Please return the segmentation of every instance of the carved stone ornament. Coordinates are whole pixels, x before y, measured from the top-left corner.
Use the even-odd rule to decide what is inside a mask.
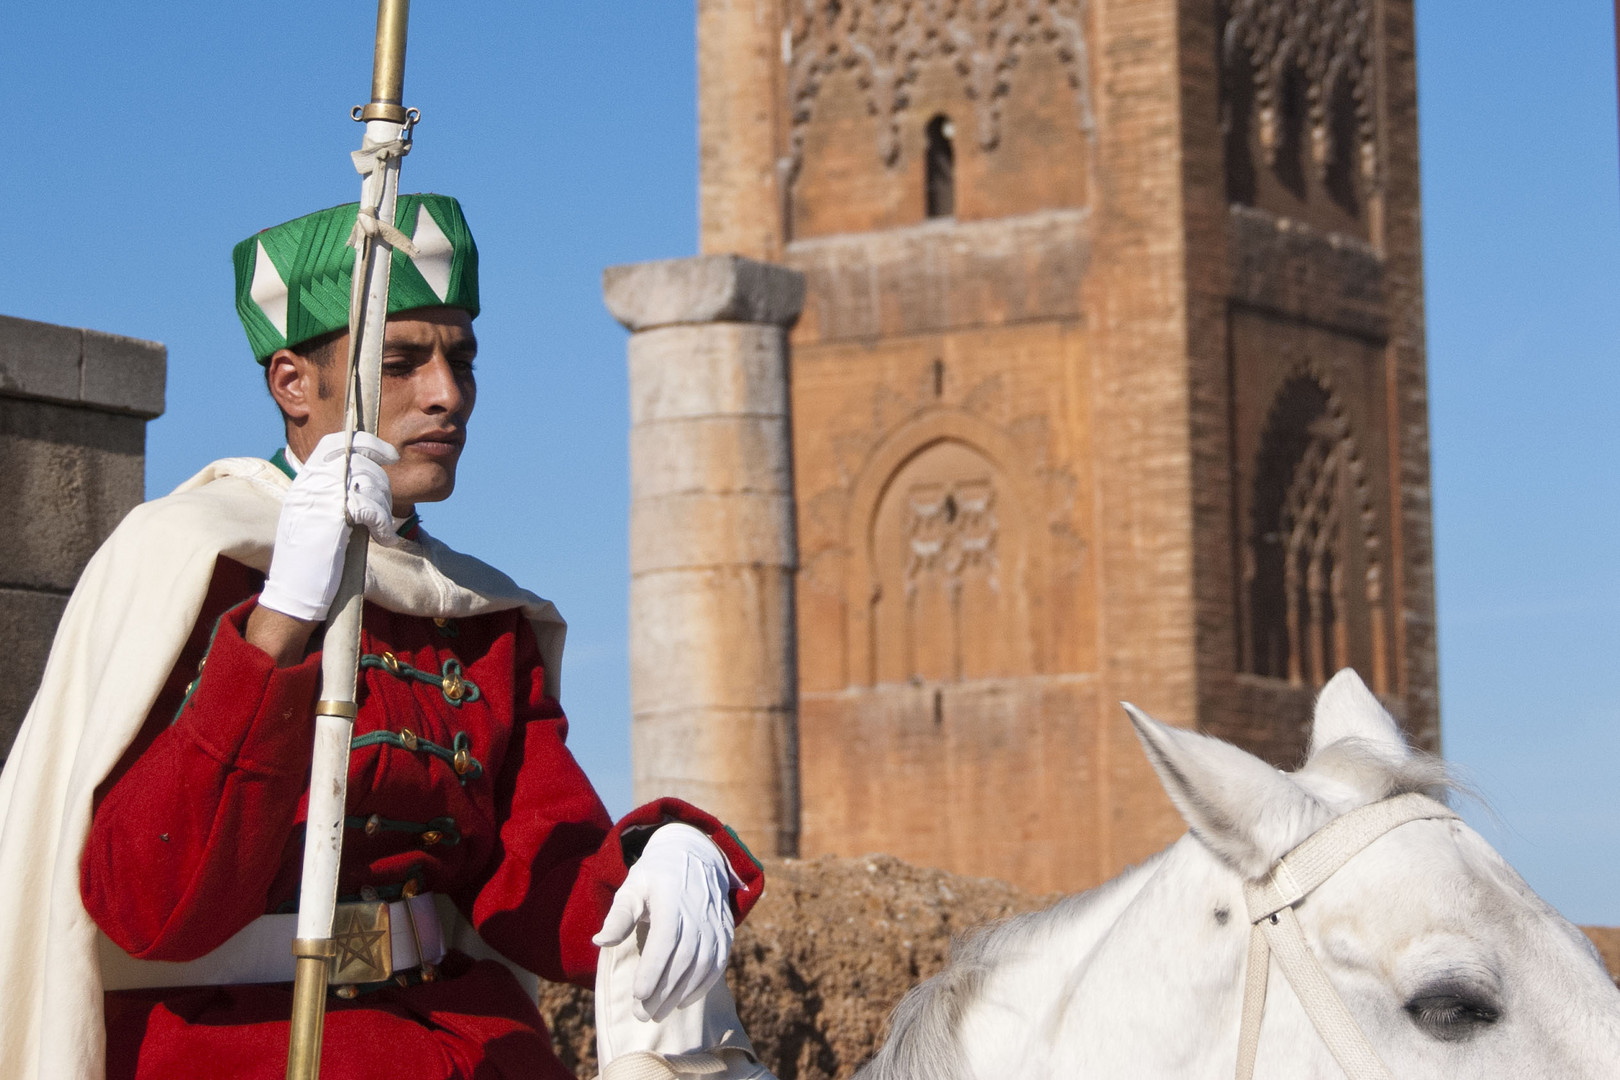
[[[1274,402],[1261,445],[1270,454],[1292,447],[1292,459],[1271,461],[1256,479],[1255,514],[1246,543],[1243,576],[1249,599],[1244,618],[1249,652],[1244,668],[1257,674],[1285,677],[1293,684],[1320,686],[1351,657],[1349,610],[1352,602],[1364,603],[1372,638],[1365,645],[1376,692],[1388,692],[1389,655],[1384,632],[1384,601],[1378,523],[1365,468],[1342,402],[1323,370],[1305,363],[1285,383]],[[1361,543],[1362,596],[1353,599],[1344,559],[1346,542]],[[1281,656],[1272,657],[1258,643],[1269,638],[1282,643]]]
[[[1001,105],[1010,89],[1010,74],[1024,51],[1035,43],[1051,46],[1064,67],[1083,130],[1090,136],[1094,132],[1087,50],[1084,34],[1085,0],[797,0],[791,7],[783,44],[791,111],[790,172],[796,174],[802,157],[805,128],[812,117],[823,80],[835,72],[852,69],[865,96],[868,114],[886,119],[875,151],[887,166],[897,161],[900,147],[900,118],[911,103],[911,90],[927,61],[948,59],[975,108],[978,144],[989,150],[1000,141]]]
[[[983,567],[993,574],[997,525],[993,510],[994,492],[988,480],[965,480],[946,485],[934,483],[913,486],[908,497],[909,520],[907,529],[909,553],[907,580],[912,583],[925,574],[939,574],[951,588],[967,566]]]
[[[1362,176],[1369,181],[1375,178],[1377,165],[1374,109],[1372,0],[1230,0],[1222,38],[1223,57],[1230,69],[1246,56],[1253,77],[1255,118],[1260,145],[1268,166],[1274,166],[1282,138],[1284,86],[1291,74],[1302,76],[1310,156],[1319,176],[1325,176],[1341,154],[1356,151]],[[1337,146],[1332,115],[1334,102],[1345,91],[1354,107],[1357,147]]]

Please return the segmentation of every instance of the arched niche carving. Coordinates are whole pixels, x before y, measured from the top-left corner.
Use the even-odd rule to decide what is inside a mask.
[[[1016,459],[1001,432],[965,414],[941,411],[894,432],[869,460],[853,492],[849,525],[848,670],[851,684],[942,683],[1026,675],[1039,671],[1042,651],[1032,593],[1042,558],[1029,518],[1036,503],[1027,485],[1007,463]]]
[[[1296,686],[1321,686],[1340,667],[1357,666],[1381,694],[1389,690],[1389,666],[1380,533],[1361,454],[1341,401],[1323,372],[1304,364],[1284,380],[1269,409],[1255,467],[1244,536],[1240,602],[1240,668],[1247,673],[1285,680]]]
[[[1221,7],[1222,122],[1226,137],[1228,199],[1247,205],[1265,204],[1264,186],[1255,182],[1260,169],[1271,172],[1278,187],[1299,202],[1309,201],[1308,186],[1327,196],[1348,222],[1359,218],[1363,203],[1379,183],[1372,0],[1224,0]],[[1272,206],[1279,213],[1297,212],[1297,208]]]
[[[790,236],[800,238],[916,223],[925,219],[923,203],[910,192],[911,171],[920,174],[926,122],[932,112],[948,112],[960,133],[955,148],[959,164],[981,160],[957,176],[966,182],[1004,145],[1006,164],[985,199],[996,214],[1085,204],[1097,133],[1086,25],[1089,19],[1086,0],[1001,0],[980,4],[943,4],[922,0],[804,0],[789,5],[785,41],[788,122],[780,169],[786,191]],[[1055,171],[1080,173],[1067,184],[1037,175]],[[1022,202],[1003,190],[1035,186]],[[857,205],[828,207],[833,200]]]

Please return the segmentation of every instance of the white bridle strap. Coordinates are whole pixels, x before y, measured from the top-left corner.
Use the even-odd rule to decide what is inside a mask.
[[[1332,821],[1284,856],[1264,879],[1245,884],[1245,892],[1251,928],[1236,1075],[1238,1080],[1251,1080],[1256,1060],[1270,965],[1273,954],[1321,1038],[1350,1080],[1390,1080],[1390,1074],[1331,984],[1308,944],[1293,907],[1375,840],[1396,827],[1413,821],[1458,817],[1453,811],[1425,795],[1409,793],[1364,806]]]
[[[1270,950],[1264,935],[1257,925],[1251,927],[1245,974],[1245,981],[1236,1076],[1239,1080],[1251,1080],[1255,1066],[1269,978]]]
[[[1310,949],[1293,908],[1285,908],[1256,926],[1303,1006],[1308,1017],[1332,1055],[1350,1080],[1392,1080],[1391,1075],[1329,981],[1320,963]]]

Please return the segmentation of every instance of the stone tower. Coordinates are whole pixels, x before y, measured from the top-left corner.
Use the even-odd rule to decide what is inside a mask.
[[[789,338],[796,601],[801,854],[885,851],[913,861],[1047,889],[1088,887],[1181,832],[1116,702],[1129,698],[1162,718],[1233,739],[1281,765],[1297,761],[1314,691],[1337,667],[1353,664],[1422,745],[1438,746],[1412,0],[699,0],[702,249],[783,264],[806,276],[805,308]]]

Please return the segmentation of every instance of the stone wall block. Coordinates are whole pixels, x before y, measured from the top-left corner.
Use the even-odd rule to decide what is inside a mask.
[[[788,410],[785,341],[782,330],[771,326],[743,324],[714,324],[699,326],[670,326],[639,333],[631,338],[629,349],[632,425],[659,420],[742,414],[785,418]]]
[[[608,267],[603,274],[603,292],[609,312],[632,332],[676,324],[747,323],[787,327],[795,320],[804,302],[804,277],[790,269],[736,255],[717,254]]]
[[[130,414],[151,420],[164,411],[166,348],[157,342],[10,317],[0,316],[0,396],[83,406],[100,411]]]
[[[79,399],[83,330],[0,315],[0,394],[69,402]]]
[[[67,597],[61,594],[0,587],[0,641],[6,644],[10,677],[0,682],[0,762],[4,759],[37,689],[39,676],[43,671],[59,620],[66,605]]]
[[[1228,260],[1231,298],[1242,303],[1374,339],[1387,338],[1390,329],[1389,306],[1386,294],[1384,261],[1368,243],[1356,238],[1323,233],[1257,209],[1235,205],[1227,210],[1230,222]]]
[[[631,500],[668,495],[704,493],[724,494],[789,494],[791,490],[791,457],[785,427],[778,419],[746,416],[642,424],[631,430],[631,456],[641,464],[632,480]]]
[[[42,402],[0,397],[0,503],[10,509],[0,517],[0,584],[67,591],[72,588],[89,557],[144,494],[144,420],[130,416],[115,416]]]
[[[1089,265],[1092,222],[1090,210],[1064,208],[984,221],[954,222],[946,229],[936,222],[879,231],[796,240],[787,246],[785,260],[805,274],[808,285],[805,312],[795,335],[797,342],[860,341],[882,334],[927,333],[1037,319],[1081,320],[1080,288]]]
[[[166,349],[160,344],[133,338],[87,330],[83,332],[83,362],[81,398],[86,404],[129,413],[146,418],[156,417],[165,410]]]
[[[730,709],[784,707],[794,702],[792,643],[789,631],[793,604],[792,577],[783,569],[765,567],[726,567],[664,572],[631,578],[632,611],[657,611],[661,617],[633,619],[630,632],[631,711],[638,716],[713,707]]]
[[[697,567],[757,564],[791,568],[795,561],[793,535],[782,524],[791,521],[791,498],[784,494],[692,494],[640,500],[630,508],[632,574]]]
[[[778,843],[783,798],[772,763],[780,752],[782,726],[791,723],[791,710],[705,708],[683,713],[634,718],[631,737],[635,746],[633,781],[637,799],[643,801],[662,796],[675,796],[711,811],[728,823],[753,850],[760,853]]]
[[[715,792],[739,786],[747,790],[758,786],[749,769],[740,767],[741,762],[768,760],[773,727],[779,720],[781,710],[703,707],[662,713],[653,718],[641,717],[632,725],[638,744],[650,752],[638,756],[633,770],[639,799],[674,795],[705,807],[716,805]]]

